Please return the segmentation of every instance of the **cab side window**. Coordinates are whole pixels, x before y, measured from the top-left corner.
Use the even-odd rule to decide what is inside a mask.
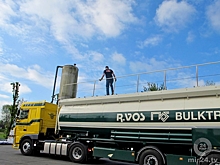
[[[27,119],[28,118],[29,110],[20,110],[19,119]]]

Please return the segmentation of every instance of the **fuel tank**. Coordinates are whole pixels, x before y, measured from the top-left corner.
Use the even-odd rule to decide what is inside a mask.
[[[93,132],[93,134],[105,134],[115,130],[121,130],[126,131],[133,130],[138,131],[147,129],[158,130],[156,129],[173,130],[171,129],[180,130],[189,130],[193,128],[206,127],[220,127],[220,86],[205,86],[207,87],[188,88],[171,90],[155,91],[139,93],[119,95],[115,95],[95,97],[85,98],[64,99],[59,102],[59,106],[61,107],[59,115],[59,121],[58,125],[60,130],[73,130]]]

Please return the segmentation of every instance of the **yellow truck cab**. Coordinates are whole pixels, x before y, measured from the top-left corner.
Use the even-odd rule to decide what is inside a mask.
[[[14,129],[14,133],[15,135],[14,139],[13,148],[20,149],[21,151],[24,155],[28,155],[32,154],[33,150],[33,149],[29,147],[36,143],[35,139],[37,140],[44,139],[44,141],[46,136],[48,140],[49,138],[53,139],[55,128],[57,113],[57,105],[43,101],[39,102],[24,102],[21,106],[18,112],[18,116],[16,119],[16,125]]]

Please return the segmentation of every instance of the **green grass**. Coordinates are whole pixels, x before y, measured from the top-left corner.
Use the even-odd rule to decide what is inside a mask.
[[[4,132],[0,132],[0,139],[5,139],[5,135]]]

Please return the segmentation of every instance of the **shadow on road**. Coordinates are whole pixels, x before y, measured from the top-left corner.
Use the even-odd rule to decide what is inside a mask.
[[[94,165],[137,165],[133,163],[123,162],[117,162],[119,161],[110,160],[106,158],[100,158],[102,159],[94,160],[90,160],[86,162],[86,164],[89,163],[87,164]],[[42,157],[55,160],[60,160],[70,162],[72,161],[67,157],[65,156],[61,156],[49,155],[44,153],[40,153],[39,155],[33,157]]]

